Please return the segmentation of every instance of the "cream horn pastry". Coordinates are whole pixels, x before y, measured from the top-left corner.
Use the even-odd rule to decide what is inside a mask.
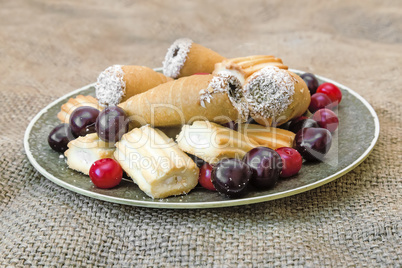
[[[132,127],[134,126],[150,124],[156,127],[160,127],[179,126],[197,120],[206,120],[219,123],[224,123],[232,121],[244,121],[248,116],[248,107],[243,96],[242,86],[240,82],[236,77],[225,72],[214,75],[194,75],[167,82],[139,95],[134,96],[119,105],[123,109],[130,118]]]
[[[183,38],[175,41],[169,48],[165,57],[163,64],[163,73],[167,76],[174,78],[174,79],[195,74],[196,73],[211,73],[214,69],[215,64],[225,59],[224,57],[220,55],[216,52],[203,46],[198,44],[187,38]]]
[[[164,198],[169,196],[185,194],[191,191],[198,183],[199,170],[197,166],[191,158],[178,148],[178,145],[161,131],[148,126],[134,129],[124,135],[120,141],[116,143],[116,150],[114,154],[115,159],[119,162],[123,169],[133,180],[139,187],[143,191],[149,196],[153,198]]]
[[[196,156],[211,164],[214,164],[225,158],[243,158],[248,151],[260,145],[251,138],[247,137],[241,133],[214,123],[206,121],[197,121],[190,125],[184,125],[176,140],[180,149],[188,153]]]
[[[100,107],[97,99],[92,96],[87,96],[79,95],[74,98],[70,98],[67,103],[66,103],[61,106],[61,110],[57,115],[58,118],[61,122],[69,124],[70,115],[76,108],[84,106],[89,106],[102,111],[102,107]]]
[[[294,118],[301,116],[308,109],[310,102],[310,93],[303,79],[288,70],[280,69],[276,67],[268,66],[253,74],[246,80],[243,86],[244,95],[248,103],[251,117],[260,124],[268,126],[278,126]]]
[[[107,143],[101,140],[96,133],[91,133],[73,140],[68,143],[68,150],[66,150],[64,154],[67,159],[67,164],[69,168],[79,171],[87,175],[89,174],[89,170],[92,164],[96,161],[100,159],[107,158],[113,158],[113,154],[115,149],[114,145],[110,143]]]
[[[96,96],[102,106],[112,105],[116,105],[128,99],[133,96],[144,92],[152,88],[171,80],[171,78],[167,77],[162,74],[157,72],[150,68],[143,66],[127,65],[123,66],[119,65],[114,65],[109,67],[99,75],[95,86],[96,92]]]
[[[283,129],[272,127],[268,127],[256,124],[238,124],[238,131],[247,137],[255,141],[261,146],[269,147],[274,150],[281,147],[293,147],[293,143],[295,136],[293,132]]]
[[[232,72],[230,73],[236,74],[242,83],[250,76],[254,73],[268,66],[273,66],[277,67],[281,69],[288,69],[288,66],[284,65],[281,59],[275,57],[271,55],[256,55],[254,56],[243,57],[228,59],[226,59],[219,63],[215,64],[215,68],[213,74],[226,70]]]

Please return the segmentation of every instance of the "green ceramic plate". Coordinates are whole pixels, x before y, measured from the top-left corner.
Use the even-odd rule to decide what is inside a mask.
[[[207,208],[233,206],[262,202],[294,195],[323,185],[349,172],[362,162],[369,154],[373,148],[379,136],[379,123],[377,115],[371,106],[359,95],[347,87],[323,77],[317,76],[320,82],[330,82],[335,84],[341,89],[343,96],[341,104],[337,112],[340,120],[340,126],[335,134],[332,147],[324,162],[311,164],[304,164],[299,174],[289,179],[280,180],[274,189],[262,191],[258,190],[251,190],[243,197],[239,199],[230,199],[215,192],[211,192],[198,186],[187,195],[160,199],[153,199],[146,196],[131,180],[123,180],[119,186],[113,189],[104,190],[94,187],[89,177],[69,169],[66,164],[64,159],[57,153],[51,150],[47,142],[48,134],[59,122],[56,116],[62,104],[70,98],[80,94],[87,95],[94,95],[94,84],[88,85],[62,97],[51,103],[36,115],[27,128],[24,139],[24,144],[27,156],[34,167],[44,176],[62,187],[86,196],[111,202],[137,206],[161,208]],[[304,73],[302,71],[291,70],[298,74]]]

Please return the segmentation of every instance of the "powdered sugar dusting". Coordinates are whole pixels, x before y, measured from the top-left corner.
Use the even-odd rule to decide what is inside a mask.
[[[276,118],[284,112],[292,102],[295,91],[294,82],[299,82],[286,71],[272,66],[268,66],[253,74],[248,80],[244,86],[244,94],[250,107],[251,112],[251,116],[255,116],[265,118]]]
[[[213,94],[222,93],[227,93],[228,96],[232,104],[236,109],[239,113],[240,117],[239,120],[243,122],[247,120],[249,113],[248,106],[243,94],[242,84],[238,78],[234,75],[227,71],[221,71],[214,76],[209,84],[207,89],[203,89],[199,92],[200,96],[200,102],[202,107],[206,108],[206,103],[210,103],[212,98],[213,98]]]
[[[126,91],[126,84],[123,79],[124,73],[120,65],[114,65],[109,67],[98,76],[97,82],[95,86],[96,92],[96,96],[101,106],[114,105],[119,104]]]
[[[191,39],[186,38],[182,38],[176,40],[169,48],[165,57],[163,64],[163,74],[170,77],[174,78],[174,79],[178,77],[183,66],[185,62],[189,51],[193,42]]]

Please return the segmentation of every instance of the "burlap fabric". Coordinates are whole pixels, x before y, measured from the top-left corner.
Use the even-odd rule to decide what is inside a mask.
[[[295,1],[117,1],[108,3],[72,1],[2,1],[0,12],[0,121],[0,214],[0,266],[148,266],[175,267],[198,266],[232,267],[309,266],[401,266],[401,174],[401,124],[402,6],[400,1]],[[177,37],[191,38],[229,57],[270,53],[280,57],[291,67],[316,73],[336,80],[354,89],[372,104],[380,119],[381,135],[377,145],[369,158],[353,171],[329,184],[296,196],[259,204],[232,208],[193,210],[150,209],[113,204],[92,199],[66,190],[45,179],[30,164],[23,150],[23,133],[32,117],[51,101],[77,88],[95,81],[98,73],[110,65],[127,63],[159,67],[167,48]]]

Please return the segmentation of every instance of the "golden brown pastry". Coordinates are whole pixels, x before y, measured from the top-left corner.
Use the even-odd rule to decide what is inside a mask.
[[[96,161],[100,159],[107,158],[113,158],[113,155],[115,148],[113,144],[107,143],[101,140],[96,133],[92,133],[85,136],[78,137],[77,139],[73,140],[68,143],[68,150],[66,150],[64,154],[67,159],[67,164],[69,168],[79,171],[87,175],[89,174],[89,170],[92,164]]]
[[[167,76],[174,78],[178,78],[195,74],[196,73],[211,73],[214,69],[215,64],[225,59],[225,58],[210,49],[198,44],[187,38],[183,38],[175,41],[169,48],[165,57],[163,64],[163,73]]]
[[[191,191],[198,183],[199,169],[192,159],[179,149],[177,144],[173,140],[169,138],[161,131],[148,126],[134,129],[124,135],[120,141],[116,143],[116,150],[114,154],[115,159],[119,162],[123,169],[133,180],[139,187],[143,191],[149,196],[153,198],[164,198],[169,196],[185,194]]]
[[[269,147],[274,150],[281,147],[292,147],[295,136],[293,132],[286,130],[278,128],[272,127],[267,127],[256,124],[238,124],[238,131],[245,135],[245,136],[250,138],[256,142],[261,146]]]
[[[237,78],[226,73],[220,73],[216,76],[208,75],[194,75],[174,80],[158,86],[142,94],[134,96],[125,102],[118,105],[124,110],[130,118],[132,126],[150,124],[156,127],[178,126],[198,120],[206,120],[214,122],[222,123],[245,120],[248,115],[248,108],[245,102],[241,85]]]
[[[268,66],[248,77],[243,86],[244,94],[250,109],[250,115],[260,124],[268,126],[278,126],[294,118],[301,116],[308,109],[310,102],[310,93],[303,79],[297,75],[287,70],[277,68],[277,67]]]
[[[256,55],[254,56],[242,57],[223,60],[222,62],[215,64],[214,74],[225,70],[229,71],[237,75],[243,84],[245,80],[254,73],[268,66],[273,66],[277,67],[281,69],[288,69],[288,66],[284,65],[281,59],[270,55]]]
[[[206,121],[197,121],[190,125],[184,125],[176,140],[180,149],[186,152],[196,156],[211,164],[217,163],[224,158],[243,158],[246,153],[253,148],[259,146],[259,144],[251,138],[246,137],[241,133],[214,123]]]
[[[126,100],[132,96],[139,94],[173,79],[167,77],[162,74],[157,72],[150,68],[143,66],[127,65],[123,66],[119,65],[115,65],[109,67],[99,75],[95,86],[96,92],[96,96],[102,106],[112,105],[116,105]]]
[[[77,108],[83,106],[89,106],[97,109],[99,110],[103,109],[99,106],[97,99],[91,96],[87,96],[79,95],[78,96],[74,98],[70,98],[67,103],[66,103],[61,106],[61,110],[57,115],[58,118],[61,122],[69,124],[69,121],[71,113]]]

